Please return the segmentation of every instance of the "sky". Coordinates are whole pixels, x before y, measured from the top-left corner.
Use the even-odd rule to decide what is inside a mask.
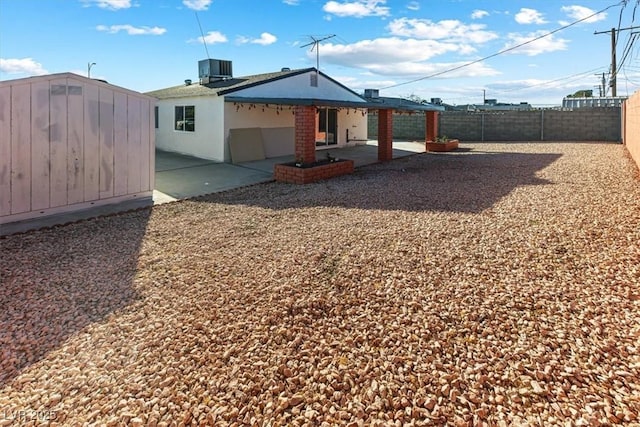
[[[563,97],[579,90],[591,90],[599,96],[604,72],[606,95],[611,95],[609,80],[611,65],[611,28],[622,29],[617,32],[617,96],[628,96],[640,89],[640,0],[249,0],[0,0],[0,81],[53,73],[69,72],[101,79],[132,90],[144,92],[183,84],[185,79],[198,80],[198,61],[207,58],[232,60],[234,77],[278,71],[284,67],[295,69],[319,66],[320,70],[359,94],[366,89],[380,89],[380,95],[425,100],[436,98],[453,105],[482,103],[485,98],[507,103],[528,102],[537,106],[560,105]]]

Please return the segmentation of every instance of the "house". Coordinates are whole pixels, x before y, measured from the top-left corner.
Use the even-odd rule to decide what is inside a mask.
[[[70,73],[61,73],[0,82],[0,225],[10,223],[37,219],[112,205],[115,211],[152,203],[155,155],[153,120],[154,98],[120,87]]]
[[[314,151],[367,143],[367,116],[369,111],[440,111],[442,107],[378,97],[378,90],[370,89],[361,96],[315,68],[293,69],[284,68],[276,72],[240,77],[233,77],[231,60],[207,59],[198,62],[199,79],[197,83],[187,80],[181,85],[146,93],[156,98],[156,146],[160,149],[214,160],[234,163],[290,155],[312,161],[314,153],[296,148],[297,144],[310,144],[315,147]],[[296,113],[305,114],[312,110],[316,118],[307,117],[314,122],[302,125],[305,129],[296,125]],[[390,155],[391,133],[381,149],[385,152],[379,156],[382,161]],[[311,142],[296,142],[307,133],[306,126],[312,126]]]
[[[483,104],[471,104],[452,106],[447,106],[447,111],[486,112],[520,111],[528,111],[533,110],[532,105],[524,101],[517,104],[511,103],[506,103],[498,102],[497,99],[485,99]]]
[[[234,163],[295,154],[295,108],[301,106],[312,107],[316,110],[315,126],[315,147],[319,150],[363,143],[367,140],[367,102],[361,96],[314,68],[292,70],[284,68],[276,72],[234,78],[230,61],[211,59],[199,61],[199,82],[186,80],[184,84],[146,93],[157,99],[156,112],[156,145],[158,149],[186,154],[202,158]]]
[[[562,105],[562,109],[591,108],[596,108],[603,107],[601,108],[615,107],[620,108],[627,97],[625,96],[605,96],[603,97],[567,97],[563,98]]]

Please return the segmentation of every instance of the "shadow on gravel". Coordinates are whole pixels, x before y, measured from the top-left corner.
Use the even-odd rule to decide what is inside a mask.
[[[0,239],[0,387],[4,386],[19,374],[21,370],[42,359],[48,352],[62,348],[67,339],[92,323],[100,321],[112,313],[129,305],[139,298],[133,284],[139,252],[151,209],[145,209],[136,211],[23,234],[17,234]]]
[[[416,211],[439,211],[477,213],[489,208],[516,188],[524,186],[549,184],[546,180],[537,177],[537,173],[560,158],[562,154],[490,153],[473,150],[466,152],[438,153],[422,153],[388,162],[357,168],[353,174],[307,185],[295,185],[274,182],[200,197],[197,201],[280,209],[325,206],[362,209]]]

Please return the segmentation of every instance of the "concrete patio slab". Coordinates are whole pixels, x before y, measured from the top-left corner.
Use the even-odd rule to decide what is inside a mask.
[[[223,163],[170,152],[156,150],[156,161],[155,188],[153,192],[153,200],[135,200],[123,205],[107,205],[85,210],[1,225],[0,235],[7,235],[110,214],[131,209],[137,209],[152,204],[156,205],[260,183],[272,181],[275,164],[295,161],[294,156],[286,156],[234,164]],[[356,167],[377,163],[377,141],[368,141],[367,143],[340,148],[319,149],[316,154],[317,159],[324,159],[328,154],[333,157],[353,160]],[[425,144],[420,142],[399,141],[393,143],[393,157],[398,158],[425,152]]]
[[[276,164],[295,161],[294,155],[232,164],[197,158],[176,153],[156,151],[156,181],[154,195],[154,205],[259,183],[273,180],[273,171]],[[377,141],[369,141],[363,144],[339,148],[332,148],[317,150],[316,159],[322,159],[329,155],[336,158],[352,159],[357,167],[377,163]],[[393,157],[398,158],[425,152],[425,144],[420,142],[401,141],[394,142]]]

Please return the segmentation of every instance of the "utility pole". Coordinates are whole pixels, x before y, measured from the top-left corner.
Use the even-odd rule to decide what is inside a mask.
[[[601,83],[597,86],[599,90],[599,95],[600,97],[604,97],[606,94],[605,86],[606,84],[605,74],[603,71],[602,75],[598,74],[595,74],[596,77],[601,77]]]
[[[617,75],[616,44],[616,31],[618,32],[640,28],[640,26],[635,26],[633,27],[621,28],[617,30],[613,27],[611,30],[607,31],[594,32],[594,34],[600,34],[611,33],[611,78],[610,85],[612,89],[612,96],[617,96]]]

